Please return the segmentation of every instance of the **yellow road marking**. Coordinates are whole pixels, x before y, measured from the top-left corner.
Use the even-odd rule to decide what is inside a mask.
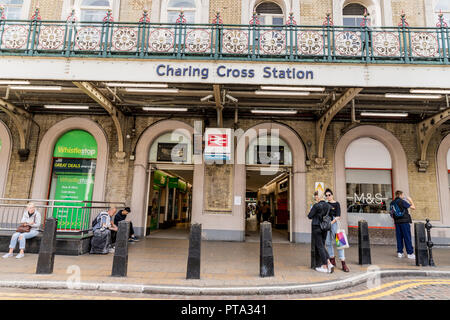
[[[450,280],[440,280],[420,279],[409,279],[405,280],[399,280],[391,282],[381,285],[378,287],[364,290],[352,293],[330,296],[314,298],[300,299],[301,300],[331,300],[344,298],[358,296],[368,294],[374,292],[394,286],[399,284],[413,282],[419,283],[423,282],[436,281],[442,281],[446,283],[450,283]]]
[[[380,293],[364,297],[354,298],[348,300],[370,300],[390,295],[397,293],[412,287],[416,287],[420,286],[436,284],[446,284],[450,285],[450,281],[428,281],[430,282],[414,283],[406,284]]]
[[[69,299],[76,299],[110,300],[161,300],[163,299],[147,298],[132,298],[126,297],[104,296],[87,296],[80,294],[81,295],[66,294],[62,293],[58,295],[54,294],[44,293],[10,293],[0,292],[0,300],[7,300],[11,299],[18,300],[26,299],[39,300],[43,300],[45,296],[48,299],[54,299],[63,300],[64,298]]]

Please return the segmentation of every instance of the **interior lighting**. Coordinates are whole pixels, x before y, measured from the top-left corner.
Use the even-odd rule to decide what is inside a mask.
[[[427,94],[450,94],[450,90],[431,89],[430,89],[412,89],[411,88],[410,93]]]
[[[162,108],[156,107],[143,107],[142,109],[145,111],[169,111],[184,112],[188,111],[188,108],[180,108],[160,107]]]
[[[259,109],[261,110],[256,109],[258,110],[251,110],[251,113],[256,114],[297,114],[297,110],[265,110]]]
[[[254,93],[257,95],[272,95],[291,96],[306,96],[310,95],[310,92],[301,92],[283,91],[266,91],[256,90]]]
[[[141,88],[168,88],[168,86],[167,84],[159,83],[133,83],[113,82],[109,82],[105,84],[110,87],[122,87]]]
[[[386,93],[385,96],[387,98],[392,98],[411,99],[439,99],[443,97],[440,95],[433,95],[415,94],[402,94],[390,93]]]
[[[63,87],[59,86],[35,86],[17,85],[9,86],[9,88],[12,90],[18,90],[37,91],[61,91]]]
[[[29,81],[23,80],[0,80],[0,85],[29,85],[30,83]]]
[[[290,91],[306,91],[321,92],[325,91],[325,88],[323,87],[296,87],[278,86],[260,86],[261,90],[271,90]]]
[[[408,113],[384,113],[366,112],[361,112],[360,116],[378,117],[407,117],[408,115]]]
[[[142,88],[126,88],[124,89],[128,92],[145,93],[178,93],[179,91],[179,89],[175,88],[162,89]]]
[[[85,109],[89,109],[89,106],[83,105],[44,105],[44,108],[49,109],[71,109],[75,110],[76,109],[80,110]]]

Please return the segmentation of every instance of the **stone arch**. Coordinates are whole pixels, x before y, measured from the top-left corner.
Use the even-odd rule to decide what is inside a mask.
[[[390,154],[392,162],[392,177],[394,190],[401,190],[409,195],[409,189],[407,163],[406,154],[400,142],[391,132],[379,127],[371,125],[362,125],[350,130],[341,137],[338,142],[335,149],[334,169],[335,173],[335,180],[334,180],[336,200],[342,204],[341,209],[342,223],[343,227],[347,227],[346,189],[345,174],[345,153],[350,143],[357,139],[366,137],[374,139],[382,143],[388,150]]]
[[[50,180],[50,176],[54,146],[60,137],[65,133],[71,130],[78,129],[83,130],[91,134],[97,142],[97,155],[94,185],[92,197],[92,201],[104,201],[105,197],[105,193],[107,172],[109,151],[109,147],[106,134],[101,126],[97,123],[87,118],[75,117],[71,117],[55,123],[45,134],[40,143],[36,163],[36,167],[33,180],[32,195],[32,199],[46,199],[48,187]]]
[[[371,26],[392,26],[392,14],[391,1],[375,0],[333,0],[333,19],[335,25],[343,25],[343,8],[347,5],[351,3],[356,3],[362,5],[368,9],[368,12],[372,18],[371,19]]]
[[[235,159],[234,186],[233,184],[234,196],[239,196],[245,200],[246,184],[246,174],[245,153],[251,141],[257,137],[259,130],[266,130],[269,135],[273,129],[279,130],[279,137],[283,139],[289,146],[291,150],[293,162],[292,167],[292,185],[295,196],[292,200],[292,206],[293,210],[292,217],[293,242],[310,242],[310,223],[305,213],[307,211],[306,206],[306,151],[303,143],[296,131],[286,125],[278,123],[261,123],[250,128],[242,135],[238,138]],[[239,220],[241,229],[245,231],[245,207],[242,205],[233,205],[233,216]]]
[[[177,120],[163,120],[155,123],[146,128],[140,136],[136,146],[136,151],[134,163],[131,202],[130,208],[133,213],[131,217],[134,226],[136,224],[136,233],[140,235],[144,235],[145,223],[145,217],[147,201],[145,198],[149,176],[148,171],[149,154],[150,148],[154,140],[165,133],[177,130],[188,131],[191,138],[194,132],[194,128],[187,123]],[[192,223],[196,222],[198,215],[202,213],[203,185],[203,165],[198,160],[198,156],[194,155],[193,160],[194,164],[193,187],[195,190],[192,200]]]
[[[12,147],[12,139],[11,134],[9,129],[4,122],[0,120],[0,138],[1,142],[0,161],[0,197],[4,197],[7,182],[9,167],[10,160]]]
[[[450,225],[450,198],[448,174],[447,163],[447,154],[450,148],[450,134],[447,134],[442,140],[437,150],[436,155],[436,165],[438,189],[438,193],[440,213],[440,221],[437,223],[444,225]],[[450,233],[447,229],[447,237],[450,237]]]

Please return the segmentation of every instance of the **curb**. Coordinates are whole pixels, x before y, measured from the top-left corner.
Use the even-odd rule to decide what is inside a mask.
[[[368,272],[344,279],[326,282],[322,282],[309,284],[298,284],[255,286],[215,287],[181,286],[145,285],[114,284],[112,283],[78,283],[63,281],[0,281],[0,287],[28,289],[59,289],[82,290],[111,291],[126,293],[162,294],[195,295],[253,295],[286,294],[310,294],[321,293],[354,287],[367,281],[389,277],[435,277],[450,278],[450,271],[404,270],[379,270]]]

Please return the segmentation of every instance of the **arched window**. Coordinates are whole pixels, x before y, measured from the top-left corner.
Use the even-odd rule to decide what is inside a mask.
[[[446,23],[450,26],[450,0],[435,0],[434,11],[436,18],[439,18],[438,17],[438,15],[442,12],[443,16],[444,14],[444,19]],[[438,21],[437,19],[435,20]]]
[[[367,8],[360,4],[356,3],[349,3],[351,4],[346,5],[343,10],[343,24],[344,26],[353,27],[360,27],[362,22],[363,22],[364,17],[364,13],[367,12]],[[368,20],[368,24],[370,24],[370,20]]]
[[[264,1],[256,5],[255,10],[262,25],[284,25],[284,16],[282,8],[276,3],[271,1]]]
[[[270,165],[292,165],[292,154],[291,150],[286,142],[282,139],[276,136],[268,135],[259,135],[258,138],[251,141],[247,150],[246,155],[246,164],[253,165],[259,165],[263,164]]]
[[[392,220],[389,214],[389,206],[392,199],[393,192],[392,179],[392,162],[390,154],[387,148],[380,141],[370,138],[360,138],[353,141],[348,147],[345,153],[345,168],[348,222],[348,226],[357,226],[360,219],[367,220],[370,226],[387,227],[392,227]]]
[[[167,7],[167,23],[175,23],[178,18],[180,14],[180,10],[184,12],[184,16],[186,20],[186,23],[196,23],[196,0],[169,0]]]
[[[98,22],[102,21],[106,14],[108,9],[112,9],[112,5],[111,0],[82,0],[79,8],[80,12],[80,21]]]

